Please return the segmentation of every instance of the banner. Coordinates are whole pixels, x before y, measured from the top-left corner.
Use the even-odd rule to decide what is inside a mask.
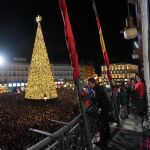
[[[101,27],[99,18],[96,7],[94,0],[92,0],[93,2],[93,7],[95,15],[98,28],[100,38],[100,42],[103,54],[105,64],[107,68],[107,75],[109,82],[111,79],[110,66],[108,54],[107,53],[105,44],[103,36]]]
[[[67,8],[65,0],[58,0],[59,2],[60,9],[62,14],[64,24],[64,28],[65,34],[66,42],[68,49],[69,56],[70,58],[71,64],[74,70],[73,71],[73,79],[76,80],[77,80],[77,77],[78,79],[80,75],[78,59],[77,51],[76,49],[75,42],[71,26],[67,10]]]

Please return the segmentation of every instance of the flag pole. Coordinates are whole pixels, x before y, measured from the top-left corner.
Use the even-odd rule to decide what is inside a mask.
[[[91,139],[90,133],[89,124],[86,113],[86,109],[85,106],[84,101],[81,95],[82,89],[82,83],[81,83],[79,67],[78,60],[77,50],[76,49],[75,42],[71,26],[68,13],[66,4],[65,0],[58,0],[62,16],[64,25],[64,29],[65,33],[66,41],[67,46],[69,55],[70,57],[71,64],[73,68],[73,76],[74,82],[77,88],[78,98],[79,99],[81,115],[83,120],[84,131],[82,132],[85,132],[85,138],[86,142],[87,150],[93,150]]]
[[[89,123],[87,118],[86,109],[83,98],[81,97],[82,87],[81,80],[82,79],[78,78],[75,83],[77,88],[78,96],[81,110],[81,114],[83,119],[84,128],[85,132],[85,137],[87,148],[87,150],[93,150],[93,148],[91,140],[91,136],[89,127]]]
[[[110,67],[109,69],[110,65],[108,55],[107,53],[105,44],[103,36],[101,27],[99,18],[98,13],[96,7],[95,1],[93,0],[92,1],[93,5],[93,9],[95,14],[96,19],[99,33],[100,38],[100,42],[103,54],[105,64],[107,68],[107,75],[109,82],[112,95],[112,99],[114,106],[115,114],[117,122],[117,125],[120,126],[120,121],[118,111],[116,99],[114,97],[113,90],[112,77],[111,79]]]

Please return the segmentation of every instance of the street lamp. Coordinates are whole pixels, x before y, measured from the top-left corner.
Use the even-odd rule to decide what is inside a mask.
[[[128,40],[136,38],[138,34],[137,28],[134,24],[134,18],[131,16],[130,11],[129,5],[129,1],[127,0],[127,2],[128,16],[126,20],[125,19],[126,25],[126,26],[121,32],[123,35],[124,33],[124,38]]]
[[[137,37],[138,33],[137,29],[133,22],[133,17],[128,17],[126,20],[126,27],[120,32],[124,34],[124,38],[128,40],[133,39],[135,39]]]

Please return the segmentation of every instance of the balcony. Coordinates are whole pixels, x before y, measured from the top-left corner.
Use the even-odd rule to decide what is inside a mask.
[[[65,150],[82,150],[86,148],[84,133],[82,128],[82,124],[81,115],[78,115],[77,117],[72,120],[72,121],[68,123],[55,121],[53,122],[64,124],[64,127],[63,127],[55,132],[54,133],[50,133],[35,129],[30,129],[30,131],[39,133],[48,136],[41,141],[40,141],[34,145],[28,148],[27,150],[38,150],[42,149],[51,150],[60,150],[58,149]]]

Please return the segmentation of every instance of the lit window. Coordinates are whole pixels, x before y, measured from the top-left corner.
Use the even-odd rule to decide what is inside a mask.
[[[17,83],[17,87],[20,87],[20,83]]]
[[[21,83],[21,86],[24,86],[24,83]]]
[[[16,83],[13,83],[13,87],[16,87]]]
[[[13,86],[11,82],[10,84],[9,82],[8,87],[12,87]]]

